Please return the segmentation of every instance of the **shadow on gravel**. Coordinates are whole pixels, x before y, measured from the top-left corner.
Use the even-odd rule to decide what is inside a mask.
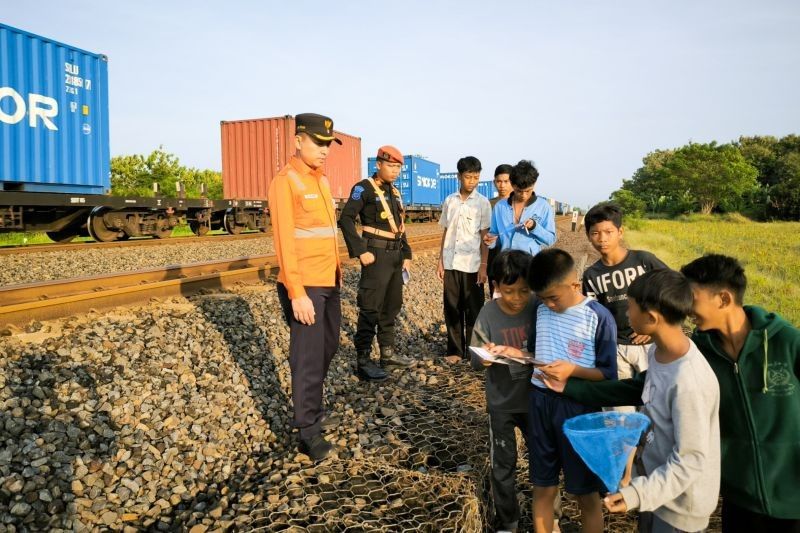
[[[0,529],[23,531],[61,529],[81,529],[82,525],[77,520],[76,498],[92,499],[100,509],[105,506],[105,494],[102,488],[104,461],[116,453],[116,429],[110,416],[97,402],[97,385],[113,381],[115,374],[114,367],[95,368],[77,363],[53,353],[37,355],[28,355],[14,361],[7,361],[3,368],[5,387],[0,387],[0,404],[6,405],[0,412]],[[63,413],[55,417],[50,414],[56,412]]]
[[[286,328],[275,327],[278,322],[284,323],[277,299],[265,308],[254,309],[245,298],[237,294],[223,291],[219,292],[208,290],[201,294],[188,297],[205,318],[223,337],[231,356],[246,379],[247,390],[238,392],[252,397],[269,432],[268,445],[258,454],[238,461],[241,465],[225,479],[209,485],[192,499],[181,503],[159,518],[148,530],[159,531],[187,529],[210,519],[218,527],[243,526],[244,519],[241,507],[256,499],[254,492],[258,493],[276,467],[273,463],[276,454],[283,456],[296,445],[289,429],[293,412],[287,391],[291,389],[288,368],[288,329],[284,340],[281,335]],[[262,287],[265,292],[274,292],[274,285],[268,283]]]

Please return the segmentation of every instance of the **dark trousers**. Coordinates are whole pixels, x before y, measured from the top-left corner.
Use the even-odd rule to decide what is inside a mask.
[[[513,413],[489,412],[491,479],[491,485],[497,524],[502,529],[515,529],[520,516],[520,511],[517,496],[516,483],[517,449],[515,428],[519,428],[527,440],[528,430],[527,413]]]
[[[800,519],[783,519],[775,518],[753,512],[745,509],[735,504],[729,502],[723,497],[721,516],[723,533],[768,532],[795,533],[800,533]],[[788,490],[796,490],[796,486],[794,489],[787,487]]]
[[[308,296],[312,301],[315,313],[315,322],[311,325],[305,325],[295,320],[290,299],[284,284],[278,283],[278,294],[285,318],[290,328],[290,354],[289,359],[292,381],[292,395],[294,410],[293,426],[299,428],[301,439],[308,439],[321,432],[320,422],[324,415],[322,404],[323,383],[332,359],[338,349],[341,318],[340,287],[305,287]]]
[[[477,285],[477,273],[467,273],[456,270],[445,270],[444,279],[444,314],[448,335],[447,355],[459,355],[467,358],[466,349],[469,343],[477,316],[485,301],[484,284]]]
[[[367,250],[375,255],[375,263],[362,267],[357,299],[359,313],[356,332],[354,338],[354,344],[357,351],[370,351],[376,328],[379,346],[394,347],[395,339],[395,320],[401,309],[403,294],[402,269],[403,255],[400,249],[384,249],[371,247]]]
[[[491,483],[496,519],[498,528],[511,530],[516,529],[520,514],[516,485],[516,471],[518,455],[515,427],[521,431],[527,446],[529,433],[528,413],[511,413],[489,412]],[[559,520],[562,516],[561,495],[560,490],[554,501],[554,517]]]

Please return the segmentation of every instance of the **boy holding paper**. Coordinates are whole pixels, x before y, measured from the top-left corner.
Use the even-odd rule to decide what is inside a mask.
[[[503,357],[494,358],[485,351],[470,349],[471,363],[474,369],[486,371],[485,389],[490,433],[491,481],[499,530],[515,531],[520,515],[515,482],[516,475],[517,453],[515,428],[519,428],[523,435],[527,436],[528,397],[532,367]],[[493,263],[490,274],[497,287],[500,297],[485,304],[478,315],[470,342],[470,346],[490,349],[497,345],[512,346],[521,350],[526,344],[528,329],[535,305],[526,280],[526,273],[531,260],[530,254],[517,250],[509,250],[499,254]]]

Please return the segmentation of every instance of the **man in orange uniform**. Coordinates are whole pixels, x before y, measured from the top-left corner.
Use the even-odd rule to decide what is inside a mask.
[[[329,183],[322,170],[332,142],[342,143],[334,136],[332,119],[311,113],[296,115],[296,154],[272,181],[268,196],[276,253],[280,269],[278,276],[278,294],[285,317],[290,327],[290,363],[294,412],[293,424],[300,431],[300,450],[315,460],[322,460],[333,448],[323,437],[321,425],[324,414],[322,403],[323,382],[332,359],[338,349],[341,318],[340,294],[341,270],[337,241],[337,220]]]

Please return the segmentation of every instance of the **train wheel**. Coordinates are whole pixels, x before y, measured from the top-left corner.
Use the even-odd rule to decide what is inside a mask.
[[[199,236],[203,236],[207,234],[210,229],[208,225],[200,223],[196,221],[190,221],[189,226],[191,230],[195,235]]]
[[[170,238],[172,236],[173,228],[166,228],[160,225],[153,234],[155,238],[162,239]]]
[[[236,226],[234,216],[233,214],[226,214],[224,218],[224,226],[226,230],[229,234],[236,235],[241,234],[244,228],[243,226]]]
[[[95,241],[102,242],[112,242],[118,239],[119,232],[107,228],[103,219],[103,210],[96,208],[89,214],[87,225],[90,235]]]
[[[63,229],[65,230],[53,231],[49,231],[45,233],[49,238],[55,242],[62,243],[66,243],[70,242],[77,237],[77,230],[69,229]]]

